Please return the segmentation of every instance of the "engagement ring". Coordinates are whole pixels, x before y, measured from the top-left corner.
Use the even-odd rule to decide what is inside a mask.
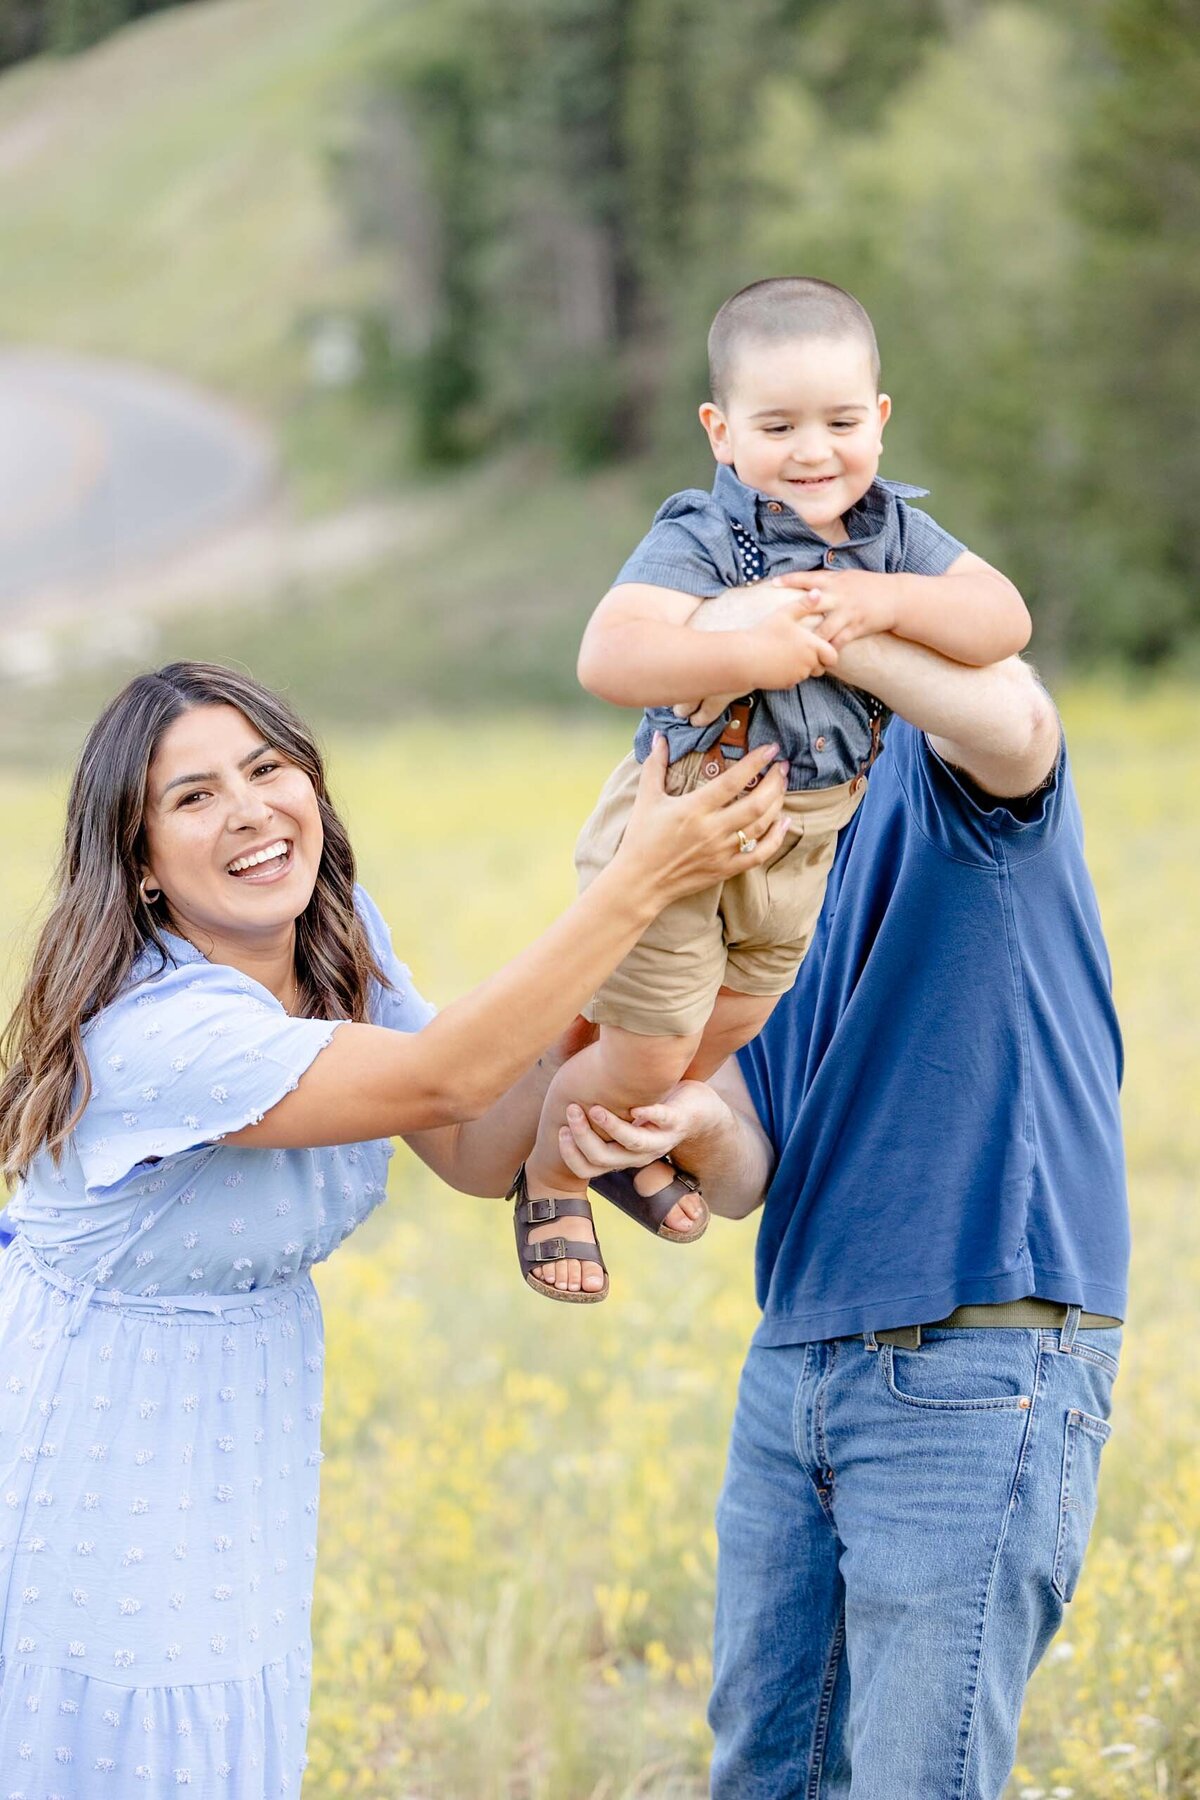
[[[739,850],[742,854],[751,854],[757,847],[757,841],[746,834],[743,830],[739,829],[737,835]]]

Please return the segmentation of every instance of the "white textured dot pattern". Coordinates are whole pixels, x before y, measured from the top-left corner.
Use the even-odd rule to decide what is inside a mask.
[[[0,1476],[0,1592],[7,1592],[0,1687],[0,1795],[162,1795],[179,1787],[240,1800],[299,1794],[308,1706],[311,1590],[316,1544],[323,1366],[320,1307],[308,1274],[384,1196],[389,1145],[380,1142],[314,1152],[241,1151],[215,1140],[275,1104],[328,1042],[333,1026],[290,1019],[264,989],[172,939],[177,965],[140,978],[86,1031],[95,1093],[58,1170],[40,1158],[9,1209],[18,1236],[0,1260]],[[374,999],[377,1023],[415,1030],[431,1015],[395,959],[380,917],[361,892],[357,898],[378,961],[395,986]]]

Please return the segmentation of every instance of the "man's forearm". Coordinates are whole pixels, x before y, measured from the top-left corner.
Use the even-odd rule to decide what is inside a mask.
[[[704,1123],[672,1151],[672,1159],[698,1179],[711,1211],[730,1219],[745,1218],[761,1204],[773,1171],[773,1153],[754,1113],[743,1109],[751,1106],[734,1059],[710,1082],[711,1104],[706,1104]]]
[[[890,709],[935,740],[939,751],[998,795],[1015,796],[1035,788],[1054,764],[1060,736],[1054,707],[1031,669],[1015,657],[987,667],[972,667],[890,634],[878,634],[854,640],[840,649],[836,678],[878,696]],[[693,629],[749,628],[792,598],[794,591],[767,584],[732,590],[707,602]]]
[[[1015,657],[980,669],[954,662],[925,647],[884,634],[859,639],[843,647],[839,659],[838,677],[878,697],[900,716],[929,735],[940,752],[997,795],[1015,796],[1035,788],[1054,764],[1059,737],[1056,711],[1032,670]]]

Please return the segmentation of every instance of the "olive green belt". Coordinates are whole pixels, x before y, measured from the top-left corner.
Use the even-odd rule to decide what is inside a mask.
[[[1064,1325],[1069,1310],[1067,1305],[1032,1297],[1009,1302],[960,1306],[941,1320],[877,1331],[873,1334],[876,1342],[906,1349],[920,1348],[923,1332],[932,1330],[978,1328],[1049,1328]],[[1083,1311],[1079,1314],[1079,1329],[1108,1329],[1120,1327],[1123,1322],[1115,1317]]]

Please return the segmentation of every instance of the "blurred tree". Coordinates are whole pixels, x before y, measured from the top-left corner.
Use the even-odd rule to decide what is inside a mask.
[[[0,0],[0,68],[34,54],[43,46],[45,32],[45,0]]]
[[[87,48],[101,40],[132,16],[134,0],[48,0],[47,15],[47,36],[50,46],[62,54],[71,54]]]
[[[478,443],[512,430],[549,436],[581,464],[644,446],[678,363],[682,319],[706,312],[712,293],[723,293],[746,214],[742,147],[753,126],[752,91],[792,43],[779,22],[794,0],[747,0],[739,9],[704,0],[450,0],[420,54],[399,60],[386,85],[394,117],[377,104],[363,155],[375,172],[373,201],[358,208],[360,219],[387,220],[401,235],[401,262],[424,264],[400,284],[406,300],[418,289],[425,307],[401,304],[391,334],[417,360],[443,361],[449,332],[458,364],[473,371],[458,404],[470,417],[465,437]],[[427,102],[431,70],[457,68],[457,134]],[[371,137],[404,141],[417,154],[418,173],[397,170],[369,147]],[[410,202],[403,216],[379,192],[398,181]],[[425,451],[444,449],[447,434],[425,432]]]
[[[0,0],[0,69],[50,47],[64,55],[88,48],[130,19],[183,3],[187,0]]]
[[[1200,374],[1193,351],[1200,308],[1200,0],[1106,0],[1102,11],[1059,0],[742,0],[419,0],[396,14],[403,50],[379,82],[342,175],[364,233],[389,247],[392,284],[375,337],[409,395],[420,458],[445,461],[516,439],[549,441],[576,466],[651,450],[662,488],[702,479],[707,465],[693,410],[704,389],[704,335],[714,308],[742,283],[775,272],[819,273],[856,291],[876,318],[895,410],[885,467],[931,486],[937,516],[1021,583],[1035,609],[1038,653],[1050,661],[1084,649],[1152,658],[1200,634],[1200,551],[1188,527],[1200,462]]]
[[[1090,404],[1087,469],[1097,540],[1107,550],[1106,563],[1094,590],[1097,634],[1115,648],[1148,660],[1200,638],[1200,537],[1195,524],[1195,500],[1200,487],[1200,183],[1200,0],[1112,0],[1105,19],[1107,60],[1080,143],[1080,207],[1088,232],[1082,293],[1079,368]]]
[[[755,238],[761,268],[800,268],[835,281],[859,295],[875,321],[895,416],[888,429],[884,470],[929,486],[934,515],[1019,582],[1035,609],[1039,652],[1055,651],[1068,636],[1078,536],[1072,523],[1080,454],[1080,408],[1072,386],[1071,312],[1077,240],[1065,194],[1073,129],[1082,96],[1072,73],[1072,40],[1059,23],[1030,7],[984,7],[953,36],[933,38],[869,131],[845,131],[818,98],[788,82],[773,83],[757,145],[765,203],[759,206]]]

